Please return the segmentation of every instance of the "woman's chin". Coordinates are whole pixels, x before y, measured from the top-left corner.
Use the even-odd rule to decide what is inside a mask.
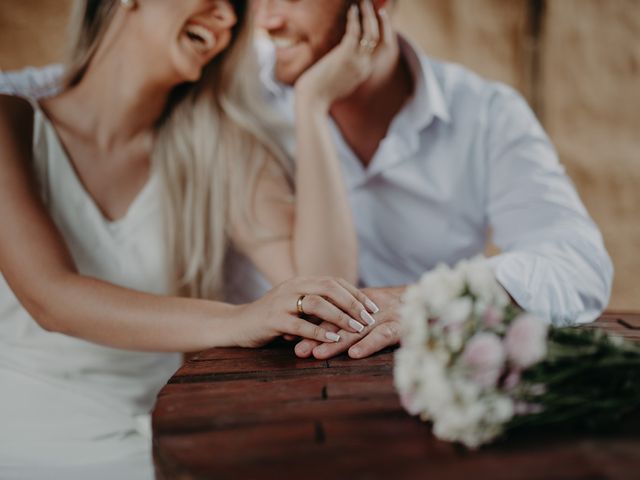
[[[202,76],[203,68],[202,64],[197,64],[197,65],[193,62],[181,62],[174,65],[174,69],[179,80],[178,83],[193,82],[199,81]]]

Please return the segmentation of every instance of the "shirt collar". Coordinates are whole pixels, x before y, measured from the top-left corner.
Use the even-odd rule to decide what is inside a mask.
[[[420,132],[431,124],[436,117],[447,124],[451,121],[449,110],[444,95],[429,58],[419,54],[417,48],[407,39],[401,35],[398,35],[401,54],[407,62],[414,81],[414,93],[398,116],[406,119],[406,125],[402,126],[414,132]]]
[[[421,149],[421,134],[437,119],[445,123],[450,123],[451,119],[445,97],[431,62],[425,55],[418,54],[416,48],[402,36],[398,35],[401,54],[407,63],[414,81],[414,92],[391,123],[387,135],[381,143],[366,173],[367,178],[373,177],[415,155]]]

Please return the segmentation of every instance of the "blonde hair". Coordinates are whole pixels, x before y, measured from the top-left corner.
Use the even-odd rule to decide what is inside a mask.
[[[152,159],[154,168],[159,169],[165,185],[165,220],[169,250],[172,256],[176,292],[191,297],[217,299],[223,296],[224,261],[227,252],[231,221],[240,219],[245,224],[255,225],[250,210],[251,197],[258,174],[268,161],[291,179],[292,163],[274,141],[283,125],[275,123],[261,96],[258,67],[252,43],[252,25],[246,0],[233,1],[239,21],[234,30],[234,37],[229,47],[205,67],[201,80],[196,83],[177,87],[172,94],[164,116],[160,119]],[[67,84],[72,85],[81,79],[117,8],[118,0],[78,0],[76,4],[70,60],[67,70]]]

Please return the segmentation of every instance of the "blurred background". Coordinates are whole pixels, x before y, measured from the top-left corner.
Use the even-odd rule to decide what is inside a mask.
[[[606,244],[615,264],[616,273],[610,308],[626,310],[640,310],[640,124],[640,0],[399,0],[393,16],[398,29],[412,39],[431,56],[461,63],[489,78],[502,81],[518,89],[529,101],[552,138],[567,169],[591,214],[602,229]],[[0,0],[0,69],[7,70],[59,61],[63,58],[65,28],[71,0]]]

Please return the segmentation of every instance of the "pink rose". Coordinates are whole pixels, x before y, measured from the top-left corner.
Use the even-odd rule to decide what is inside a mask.
[[[516,415],[529,415],[538,414],[544,411],[543,407],[541,405],[537,404],[522,402],[517,402],[514,406],[514,411]]]
[[[513,370],[507,375],[503,385],[506,390],[512,390],[517,387],[520,383],[521,379],[521,373],[517,370]]]
[[[493,305],[488,305],[483,316],[483,320],[486,326],[490,328],[495,328],[502,324],[504,317],[502,310],[497,308]]]
[[[513,321],[505,337],[505,346],[509,360],[517,367],[521,369],[525,369],[530,367],[544,359],[547,352],[547,343],[548,325],[539,318],[529,314],[522,314]]]
[[[488,387],[495,386],[501,374],[505,358],[505,352],[504,347],[498,336],[492,333],[486,332],[481,332],[474,335],[467,343],[464,349],[461,360],[463,364],[470,370],[473,381],[483,387]]]

